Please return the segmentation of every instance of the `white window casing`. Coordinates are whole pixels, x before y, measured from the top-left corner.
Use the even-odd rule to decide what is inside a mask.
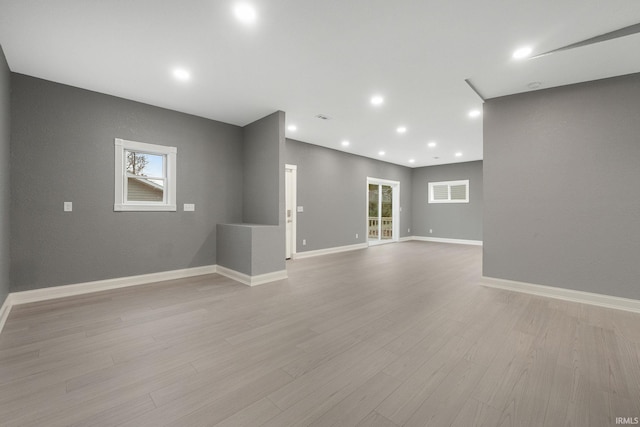
[[[469,180],[459,180],[455,181],[429,182],[428,185],[428,203],[469,203]]]
[[[120,139],[115,139],[114,145],[115,149],[115,190],[114,211],[176,211],[176,162],[177,148]],[[147,177],[143,175],[138,176],[127,172],[127,152],[132,152],[163,157],[162,176],[155,176]],[[137,187],[144,183],[151,188],[155,186],[157,191],[162,191],[161,200],[157,200],[153,197],[140,197],[136,200],[128,200],[128,194],[134,191],[128,192],[128,181],[136,182]]]

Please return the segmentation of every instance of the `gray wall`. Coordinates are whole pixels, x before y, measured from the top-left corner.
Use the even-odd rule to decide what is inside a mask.
[[[9,291],[10,283],[10,220],[10,135],[10,88],[11,74],[1,46],[0,47],[0,306],[3,304]]]
[[[245,224],[217,224],[218,235],[217,248],[219,265],[252,276],[285,270],[284,184],[284,134],[285,116],[284,112],[279,111],[243,127],[243,219]]]
[[[282,161],[284,116],[283,112],[279,111],[243,127],[244,140],[243,209],[243,222],[250,223],[272,225],[279,225],[282,220],[281,210],[285,208],[283,204],[281,190],[284,171],[284,165]]]
[[[400,203],[402,210],[400,217],[400,232],[401,237],[410,235],[411,221],[411,168],[396,165],[301,142],[286,139],[286,163],[297,165],[297,205],[304,207],[304,212],[297,214],[297,253],[301,252],[357,244],[366,242],[367,194],[367,177],[400,181]],[[306,239],[307,245],[302,245],[302,239]]]
[[[254,276],[286,270],[284,249],[279,242],[283,242],[282,228],[278,226],[247,224],[217,224],[217,251],[218,257],[217,262],[218,266],[225,267],[250,276]]]
[[[252,226],[252,233],[251,258],[251,275],[254,276],[286,270],[285,249],[285,230],[284,226]]]
[[[242,128],[114,97],[17,74],[12,74],[11,177],[12,183],[11,290],[16,291],[215,264],[216,260],[216,223],[242,221]],[[114,212],[114,137],[177,147],[177,212]],[[183,203],[195,203],[196,212],[182,212]],[[63,201],[73,201],[73,212],[63,212]]]
[[[249,226],[238,224],[217,224],[217,265],[231,269],[244,274],[251,275],[252,267],[251,263],[252,237],[252,230]]]
[[[273,229],[254,230],[252,234],[251,259],[251,275],[255,275],[285,270],[285,232],[284,213],[285,209],[284,188],[285,112],[278,111],[244,127],[243,178],[243,222],[248,223],[266,225],[274,225]],[[264,240],[267,235],[273,239]]]
[[[474,161],[462,163],[423,167],[413,169],[412,177],[413,181],[412,206],[413,229],[412,234],[416,236],[471,240],[482,241],[483,177],[483,161]],[[469,203],[433,204],[428,204],[428,182],[463,180],[469,179]],[[433,232],[429,232],[430,228]]]
[[[488,276],[636,299],[640,296],[640,74],[626,76],[488,100],[484,107],[484,275]]]

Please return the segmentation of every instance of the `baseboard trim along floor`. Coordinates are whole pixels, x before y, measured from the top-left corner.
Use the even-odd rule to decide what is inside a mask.
[[[11,295],[9,294],[5,299],[4,303],[0,309],[0,332],[1,334],[3,328],[10,313],[12,307],[11,300]]]
[[[349,245],[322,249],[302,252],[299,252],[293,255],[293,259],[300,259],[318,256],[337,253],[345,252],[355,250],[365,249],[369,246],[368,243],[361,243],[359,244]]]
[[[631,299],[606,295],[555,287],[508,280],[483,276],[481,284],[485,286],[535,295],[562,300],[627,311],[636,313],[640,313],[640,300]]]
[[[241,283],[250,286],[255,286],[287,278],[287,271],[283,270],[265,274],[250,276],[218,265],[211,265],[191,268],[109,279],[82,283],[58,286],[10,293],[0,309],[0,333],[13,306],[17,305],[73,296],[115,289],[185,278],[209,274],[217,273]]]
[[[265,274],[250,276],[225,267],[214,265],[205,266],[110,279],[17,292],[13,292],[8,295],[0,309],[0,333],[3,328],[11,310],[11,306],[108,290],[215,273],[219,274],[249,286],[255,286],[279,280],[288,279],[287,271],[283,270]],[[636,313],[640,313],[640,300],[612,296],[542,285],[495,278],[483,276],[481,284],[485,286],[563,300],[622,310]],[[310,251],[295,254],[293,258],[297,259],[364,249],[368,247],[367,243],[358,244]],[[416,236],[410,236],[406,240],[473,245],[482,245],[482,241],[432,238]]]
[[[264,274],[251,276],[222,266],[217,266],[217,273],[246,285],[251,286],[255,286],[264,284],[279,280],[283,280],[288,278],[287,271],[283,270]]]
[[[211,274],[216,272],[216,265],[210,265],[191,268],[146,274],[80,283],[10,293],[9,296],[12,305],[22,304],[95,292],[170,280],[178,279],[207,274]]]
[[[415,236],[411,236],[410,240],[431,242],[442,243],[461,244],[466,245],[483,246],[483,241],[473,240],[458,239],[442,238],[433,237]]]
[[[299,252],[293,255],[293,259],[300,259],[324,255],[345,252],[354,250],[365,249],[370,246],[374,246],[377,244],[371,244],[368,242],[358,244],[334,247],[308,251],[303,252]],[[479,246],[483,245],[483,241],[459,239],[441,238],[417,236],[406,236],[400,238],[397,242],[420,241],[442,243],[458,244]],[[380,244],[396,243],[396,241],[381,242]]]

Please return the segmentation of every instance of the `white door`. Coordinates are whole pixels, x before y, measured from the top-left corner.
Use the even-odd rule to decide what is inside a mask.
[[[290,259],[296,252],[296,177],[297,169],[296,165],[285,165],[285,213],[286,235],[286,259]]]

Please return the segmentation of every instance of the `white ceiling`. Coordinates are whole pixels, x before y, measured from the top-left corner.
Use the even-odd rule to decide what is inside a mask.
[[[421,166],[482,159],[482,118],[469,119],[468,110],[482,108],[482,101],[464,81],[468,78],[485,98],[528,91],[527,83],[541,81],[541,89],[640,71],[640,34],[527,60],[515,61],[510,56],[517,47],[528,45],[538,54],[640,22],[640,0],[486,0],[479,2],[464,0],[245,0],[257,8],[258,18],[254,25],[241,24],[233,15],[234,0],[47,0],[0,0],[0,41],[13,71],[242,126],[280,109],[287,113],[287,123],[297,125],[298,131],[287,131],[287,137],[374,158],[384,149],[383,160],[407,166]],[[187,82],[177,82],[170,73],[178,66],[188,69],[193,77]],[[385,104],[377,108],[368,102],[373,93],[385,96]],[[409,130],[402,136],[395,129],[402,124]],[[345,138],[352,143],[347,149],[340,145]],[[428,141],[437,141],[437,148],[427,148]],[[315,118],[319,113],[331,118],[325,121]]]

